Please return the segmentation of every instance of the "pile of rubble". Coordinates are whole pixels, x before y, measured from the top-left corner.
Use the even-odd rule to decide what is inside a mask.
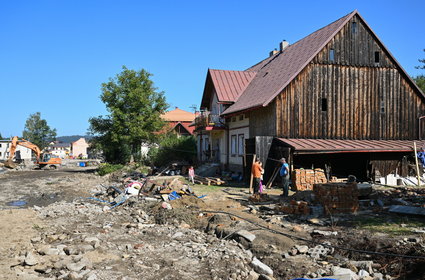
[[[140,205],[136,207],[125,205],[113,211],[107,211],[100,205],[82,201],[73,203],[59,202],[43,208],[36,206],[35,210],[53,226],[48,229],[40,229],[39,236],[32,239],[32,248],[22,252],[16,252],[13,268],[19,276],[28,278],[36,276],[41,278],[68,279],[147,279],[188,279],[195,274],[202,279],[257,279],[260,275],[256,272],[266,272],[260,262],[254,258],[251,252],[245,249],[234,240],[220,239],[213,233],[204,233],[194,229],[182,221],[170,220],[168,224],[161,225],[155,224],[155,216],[141,209],[153,210],[153,205]],[[159,211],[172,211],[165,208]]]

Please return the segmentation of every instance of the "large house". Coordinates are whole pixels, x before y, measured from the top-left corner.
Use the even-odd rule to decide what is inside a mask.
[[[32,157],[32,150],[27,147],[21,146],[19,144],[16,148],[15,154],[13,160],[19,160],[17,161],[24,160],[31,161]],[[0,161],[5,161],[9,159],[10,154],[11,140],[0,140]]]
[[[178,136],[188,136],[193,135],[194,127],[190,126],[193,122],[195,118],[195,114],[178,108],[177,106],[175,109],[164,113],[160,116],[166,123],[162,132],[163,133],[171,132],[176,134]]]
[[[65,143],[57,141],[53,141],[55,142],[51,142],[47,148],[46,147],[47,151],[56,156],[63,159],[68,157],[71,152],[71,144],[69,143]]]
[[[277,159],[283,156],[288,158],[292,167],[319,167],[330,166],[335,174],[342,175],[352,174],[365,178],[379,172],[382,176],[391,172],[407,173],[407,158],[412,152],[413,140],[424,138],[425,124],[420,120],[425,113],[425,96],[357,11],[352,12],[292,44],[285,41],[281,42],[279,50],[271,51],[268,57],[244,71],[208,70],[201,105],[201,114],[195,119],[199,160],[219,163],[225,168],[235,171],[250,167],[254,153],[266,164],[266,169],[273,171]],[[417,144],[422,147],[425,143],[421,142]]]

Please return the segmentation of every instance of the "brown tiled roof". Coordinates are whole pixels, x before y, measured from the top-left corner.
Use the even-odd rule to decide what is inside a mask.
[[[294,153],[298,154],[329,153],[372,152],[412,152],[414,148],[414,141],[410,140],[354,140],[320,139],[315,139],[277,138],[278,140],[294,149]],[[425,141],[416,140],[416,142],[419,147],[423,147],[425,145]]]
[[[256,71],[257,73],[255,77],[233,105],[228,108],[223,114],[228,114],[267,105],[294,79],[347,22],[358,12],[353,10],[353,12],[320,29],[286,48],[282,51],[274,55],[249,68],[250,71]]]
[[[170,111],[169,111],[161,115],[161,118],[166,121],[186,121],[190,122],[194,120],[195,118],[195,114],[187,111],[182,110],[178,108],[175,109]]]
[[[220,102],[234,102],[246,88],[253,78],[255,77],[256,73],[249,71],[235,71],[219,70],[209,69],[209,73],[211,76],[212,81],[217,94],[218,100]]]

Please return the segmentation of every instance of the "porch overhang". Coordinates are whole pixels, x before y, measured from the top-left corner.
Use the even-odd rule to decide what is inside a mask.
[[[290,138],[274,138],[285,146],[292,148],[295,155],[300,154],[324,154],[347,153],[365,153],[388,152],[413,152],[414,148],[414,143],[415,141],[418,149],[425,147],[425,140],[352,140],[330,139],[312,139]]]

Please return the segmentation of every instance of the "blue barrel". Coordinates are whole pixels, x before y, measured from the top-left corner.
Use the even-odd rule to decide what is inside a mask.
[[[85,167],[86,165],[86,163],[84,162],[80,162],[79,165],[81,167]]]

